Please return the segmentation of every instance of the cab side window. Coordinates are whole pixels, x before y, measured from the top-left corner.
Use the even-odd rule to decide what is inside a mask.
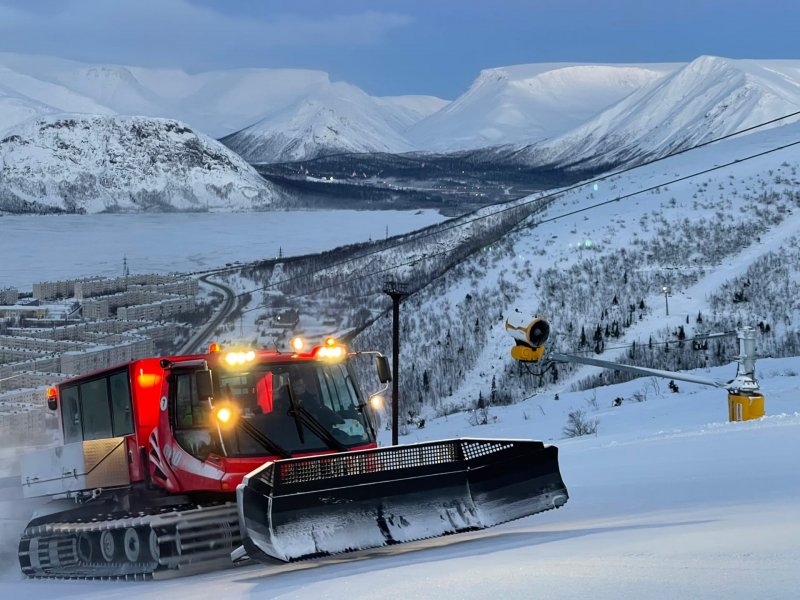
[[[60,396],[61,412],[64,434],[64,442],[67,443],[77,442],[82,440],[82,427],[78,386],[76,385],[69,387],[62,387],[60,391]]]
[[[132,402],[128,377],[128,371],[124,370],[109,375],[96,377],[87,381],[77,382],[61,387],[60,393],[62,419],[65,443],[110,438],[131,434],[135,431],[133,417]]]
[[[113,420],[113,430],[114,436],[120,436],[134,433],[134,427],[132,409],[132,405],[127,372],[121,372],[110,376],[109,382]]]
[[[214,448],[211,432],[209,428],[210,408],[198,398],[194,374],[180,374],[175,376],[174,409],[175,436],[178,442],[182,447],[203,461]]]
[[[111,423],[111,416],[106,378],[102,378],[84,383],[80,385],[80,391],[83,426],[83,440],[101,439],[113,437]]]
[[[208,427],[209,408],[201,403],[196,390],[194,376],[191,374],[176,375],[175,418],[175,424],[177,428],[185,428]]]

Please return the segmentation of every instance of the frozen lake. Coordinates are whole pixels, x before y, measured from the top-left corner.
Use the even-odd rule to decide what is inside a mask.
[[[0,216],[0,289],[11,285],[27,292],[34,282],[96,275],[117,276],[122,275],[123,257],[127,257],[130,273],[192,271],[221,266],[234,261],[247,261],[276,257],[280,251],[286,256],[318,252],[350,243],[382,238],[395,235],[419,229],[446,219],[434,211],[370,211],[339,210],[335,211],[296,211],[288,212],[52,215]]]

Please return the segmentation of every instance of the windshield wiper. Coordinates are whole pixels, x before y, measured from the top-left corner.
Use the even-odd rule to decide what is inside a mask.
[[[342,452],[347,450],[347,447],[337,440],[327,428],[310,412],[304,407],[299,404],[297,401],[290,379],[288,382],[288,390],[296,424],[301,438],[301,443],[303,440],[301,430],[303,424],[315,435],[328,445],[329,448]]]
[[[256,428],[244,419],[238,419],[236,422],[236,426],[240,428],[260,445],[267,450],[283,458],[289,458],[293,455],[290,452],[274,442],[262,432]]]
[[[372,418],[365,412],[368,407],[368,403],[362,401],[355,405],[356,410],[359,414],[366,427],[372,434],[373,438],[377,439],[377,432],[375,427],[372,422]],[[357,392],[354,380],[349,373],[345,376],[345,380],[349,382],[354,394],[355,394],[356,399],[360,399],[360,392]]]
[[[287,390],[292,408],[291,412],[294,417],[297,433],[300,440],[301,444],[305,444],[303,429],[299,407],[291,382],[290,377],[287,381]]]

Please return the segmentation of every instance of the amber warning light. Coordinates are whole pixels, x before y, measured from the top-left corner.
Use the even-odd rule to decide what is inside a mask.
[[[56,410],[57,406],[57,389],[54,387],[49,387],[47,390],[47,402],[49,410]]]

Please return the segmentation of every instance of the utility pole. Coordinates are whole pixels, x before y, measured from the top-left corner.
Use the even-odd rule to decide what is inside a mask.
[[[393,360],[392,369],[392,445],[398,445],[399,431],[399,404],[398,393],[399,371],[399,310],[401,300],[408,295],[405,284],[399,282],[394,280],[386,280],[384,283],[383,292],[392,298],[393,306],[392,356]]]

